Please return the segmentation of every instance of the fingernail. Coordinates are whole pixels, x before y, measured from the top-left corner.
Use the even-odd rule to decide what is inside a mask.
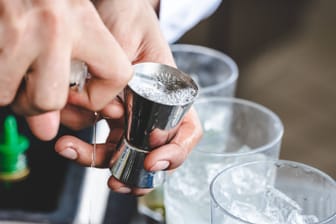
[[[130,193],[131,191],[131,189],[127,187],[120,187],[117,191],[117,192],[127,194],[125,193]]]
[[[77,159],[78,155],[76,151],[72,148],[67,148],[59,152],[60,155],[68,159],[74,160]]]
[[[152,166],[150,170],[153,171],[157,171],[164,170],[168,168],[170,164],[168,161],[159,161],[153,166]]]

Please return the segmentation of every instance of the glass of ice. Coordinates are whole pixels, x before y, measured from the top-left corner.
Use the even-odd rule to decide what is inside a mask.
[[[166,224],[189,224],[193,223],[202,224],[210,224],[210,199],[209,188],[211,181],[216,174],[226,167],[234,164],[243,163],[249,161],[275,159],[279,157],[281,141],[283,134],[283,126],[281,121],[277,115],[266,107],[250,101],[236,98],[214,97],[208,97],[195,102],[194,106],[198,113],[203,127],[204,134],[201,140],[182,165],[169,175],[164,187],[164,199]]]
[[[336,224],[336,182],[331,177],[319,170],[310,166],[297,162],[281,160],[275,160],[273,161],[256,161],[232,166],[220,172],[213,180],[210,187],[211,201],[211,223],[214,224]]]
[[[207,47],[198,45],[186,44],[172,44],[170,47],[177,66],[180,70],[192,76],[195,81],[197,82],[200,88],[199,97],[215,96],[232,97],[235,95],[235,90],[238,77],[238,69],[236,63],[232,58],[220,51]]]

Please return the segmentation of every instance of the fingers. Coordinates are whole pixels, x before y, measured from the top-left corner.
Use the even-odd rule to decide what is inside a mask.
[[[202,134],[202,130],[196,113],[192,107],[191,109],[185,116],[177,133],[170,143],[156,149],[148,154],[145,160],[144,168],[150,171],[168,170],[173,169],[181,165],[194,146],[197,144]],[[95,165],[102,168],[111,167],[121,153],[114,150],[122,136],[123,128],[122,119],[111,121],[109,121],[110,130],[111,130],[106,144],[96,144],[96,150]],[[92,164],[93,146],[78,139],[70,136],[63,136],[56,143],[55,149],[60,155],[77,162],[85,166],[89,166]],[[152,189],[144,189],[127,186],[113,177],[110,177],[108,184],[111,189],[120,193],[129,193],[137,195],[142,195],[148,193]]]
[[[96,167],[110,167],[114,160],[116,147],[122,137],[124,125],[123,124],[123,118],[121,114],[116,117],[112,117],[111,112],[109,111],[105,113],[102,113],[98,116],[103,117],[107,115],[105,114],[111,115],[111,119],[107,120],[109,126],[110,132],[105,144],[94,144],[96,145],[89,144],[75,137],[71,136],[64,136],[59,139],[58,140],[55,145],[55,150],[61,155],[69,159],[74,160],[80,164],[86,166],[90,166],[94,162]],[[88,118],[87,111],[81,111],[83,118]],[[96,154],[95,155],[95,161],[92,160],[92,155]],[[110,108],[113,108],[112,104],[111,102]],[[96,114],[94,120],[97,121]],[[94,143],[97,139],[93,139]],[[119,106],[117,103],[117,107]],[[111,111],[115,111],[114,109]]]
[[[58,83],[63,81],[61,74],[67,74],[67,63],[70,59],[66,60],[63,57],[66,51],[62,44],[51,44],[51,49],[43,48],[45,50],[44,54],[40,52],[42,43],[37,37],[35,30],[37,27],[35,23],[30,23],[27,21],[18,21],[18,18],[12,18],[7,24],[0,24],[3,31],[5,31],[0,43],[3,49],[0,53],[0,106],[12,103],[11,106],[15,113],[27,116],[27,121],[33,133],[42,140],[50,140],[56,135],[60,120],[58,111],[47,113],[44,112],[59,108],[65,104],[68,84]],[[31,70],[33,63],[37,63],[33,70]],[[55,43],[49,39],[48,39],[49,43]],[[18,22],[23,25],[18,27]],[[22,88],[19,89],[20,83]],[[39,25],[38,29],[42,28]],[[29,69],[29,74],[26,73]]]
[[[68,104],[62,109],[61,114],[61,123],[66,126],[74,130],[80,130],[84,128],[88,127],[94,124],[94,122],[99,120],[102,118],[113,119],[113,120],[122,118],[124,114],[124,109],[122,104],[119,100],[115,99],[105,106],[103,110],[102,110],[97,113],[92,112],[92,111],[72,104]]]
[[[23,77],[27,69],[28,69],[29,63],[22,62],[22,60],[18,60],[22,63],[16,67],[11,66],[13,63],[14,58],[6,58],[1,52],[0,61],[0,90],[1,88],[0,95],[0,106],[4,106],[8,105],[13,101],[21,83]]]
[[[94,163],[94,167],[103,168],[111,167],[111,159],[115,153],[116,143],[101,144],[97,144],[94,149],[93,145],[87,143],[79,139],[72,136],[63,136],[56,142],[55,147],[56,152],[62,156],[68,159],[75,161],[80,164],[84,166],[90,166]],[[131,193],[135,195],[143,195],[150,192],[152,190],[150,189],[130,188],[113,177],[111,176],[108,181],[109,187],[116,192],[126,194]]]
[[[57,133],[60,121],[60,110],[65,104],[67,97],[69,85],[68,78],[70,67],[70,56],[62,47],[60,43],[54,45],[50,51],[44,52],[40,55],[33,66],[30,73],[26,74],[25,85],[17,94],[16,98],[12,106],[13,111],[18,114],[25,115],[30,128],[33,134],[42,140],[51,140]]]
[[[62,48],[56,44],[54,48],[47,52],[43,52],[32,66],[32,72],[28,73],[25,81],[25,88],[20,91],[12,107],[15,112],[27,115],[35,115],[43,112],[60,110],[66,104],[69,88],[70,59],[70,55],[64,50],[59,50]]]
[[[122,13],[122,10],[117,11],[121,4],[117,5],[113,5],[113,1],[102,1],[105,2],[97,7],[99,12],[108,28],[118,41],[132,63],[135,64],[142,62],[155,62],[175,66],[174,60],[168,44],[163,35],[160,28],[158,18],[152,5],[148,1],[142,2],[131,2],[132,7],[128,7],[129,13]],[[111,16],[111,11],[115,12]],[[130,31],[133,35],[128,35]],[[130,13],[132,17],[129,16]],[[125,17],[124,19],[119,19]],[[125,4],[131,3],[129,2]]]
[[[14,99],[24,76],[29,67],[31,63],[37,55],[37,50],[31,45],[35,46],[33,41],[30,45],[30,50],[27,50],[25,44],[25,40],[22,36],[23,31],[16,27],[16,25],[8,22],[0,20],[0,25],[1,34],[0,43],[0,106],[9,105]]]
[[[134,188],[135,187],[131,188],[131,187],[124,184],[119,181],[112,176],[111,176],[108,181],[108,185],[110,188],[112,190],[119,193],[127,194],[131,194],[139,196],[144,195],[152,191],[152,189]]]
[[[157,27],[157,29],[153,29],[152,27],[148,27],[148,28],[144,30],[144,36],[138,51],[142,53],[137,55],[136,56],[136,57],[132,59],[134,64],[142,62],[155,62],[169,65],[175,67],[176,67],[175,60],[174,62],[173,56],[170,49],[161,32],[156,21],[153,21],[153,22],[152,26]],[[151,19],[154,20],[155,18]]]
[[[79,57],[88,64],[89,70],[92,75],[92,79],[89,79],[85,87],[85,91],[78,93],[70,93],[69,102],[83,107],[89,109],[96,111],[100,110],[120,92],[121,92],[131,78],[133,72],[131,64],[123,51],[112,35],[107,29],[102,22],[97,26],[88,26],[84,28],[85,32],[85,38],[81,38],[75,46],[74,57]]]
[[[202,135],[202,128],[199,120],[195,110],[191,108],[183,120],[176,134],[169,144],[167,144],[154,150],[146,157],[144,166],[146,170],[153,171],[163,170],[170,169],[174,169],[181,165],[187,157],[190,152],[195,146],[199,141]]]
[[[116,143],[98,144],[94,146],[83,141],[75,137],[71,136],[63,136],[59,139],[58,139],[55,145],[55,149],[57,153],[64,157],[75,161],[80,164],[84,166],[91,166],[92,163],[94,163],[95,167],[101,168],[105,168],[109,166],[110,161],[115,152]],[[94,154],[94,159],[93,157]]]
[[[49,2],[40,2],[33,5],[21,5],[24,10],[14,4],[11,11],[7,9],[6,16],[0,15],[0,30],[2,34],[0,38],[0,106],[11,104],[14,112],[31,118],[27,118],[34,133],[44,139],[48,139],[53,134],[39,133],[41,123],[52,116],[35,116],[54,111],[60,111],[65,105],[67,101],[75,106],[94,111],[102,110],[126,85],[132,75],[132,67],[125,54],[117,42],[104,25],[94,7],[90,2],[78,4],[66,1],[61,1],[56,4],[49,4]],[[70,61],[72,57],[87,63],[92,76],[82,92],[78,93],[73,90],[68,97],[69,87]],[[73,125],[71,120],[78,114],[81,119],[86,116],[86,112],[69,108],[61,112],[65,122],[79,129],[93,120],[88,119],[81,123],[78,118]],[[24,75],[25,80],[20,88]],[[10,3],[3,4],[11,6]],[[53,121],[57,120],[55,115]],[[71,111],[70,115],[66,111]]]
[[[24,69],[25,79],[24,86],[17,94],[13,107],[14,111],[23,115],[34,115],[49,111],[58,110],[64,106],[67,98],[68,88],[69,83],[68,79],[70,68],[71,41],[67,26],[64,25],[65,21],[55,7],[47,7],[37,4],[31,7],[24,5],[24,10],[16,12],[23,15],[17,15],[13,17],[14,24],[13,26],[17,31],[17,48],[20,49],[20,55],[11,54],[15,60],[20,60],[23,56],[25,64],[16,64],[14,61],[8,65],[18,69]],[[8,24],[1,24],[6,28]]]
[[[94,124],[94,122],[100,118],[97,119],[97,115],[93,112],[84,108],[69,104],[67,104],[61,111],[61,123],[65,126],[73,130],[74,130],[78,131],[82,129],[90,126]]]
[[[46,141],[50,140],[56,136],[59,127],[60,119],[60,115],[59,111],[53,111],[55,112],[50,112],[39,115],[30,116],[26,117],[26,120],[33,134],[40,139]]]

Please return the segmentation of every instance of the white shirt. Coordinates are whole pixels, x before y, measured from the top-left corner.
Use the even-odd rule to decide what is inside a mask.
[[[197,24],[202,20],[205,19],[215,12],[215,11],[219,6],[222,0],[161,0],[160,7],[160,26],[163,33],[166,39],[170,44],[178,40],[182,35],[193,27]]]

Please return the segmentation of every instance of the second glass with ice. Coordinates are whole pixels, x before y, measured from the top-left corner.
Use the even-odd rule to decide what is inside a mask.
[[[243,163],[249,161],[275,159],[279,157],[281,141],[283,134],[283,126],[281,121],[277,115],[270,110],[259,104],[242,99],[218,97],[209,97],[196,101],[194,105],[200,118],[204,132],[203,138],[189,156],[182,166],[178,168],[169,176],[164,188],[164,200],[167,224],[188,224],[192,223],[203,224],[210,224],[210,204],[209,189],[210,183],[214,176],[224,168],[234,164]]]
[[[213,179],[210,189],[211,197],[211,223],[214,224],[336,224],[336,182],[331,177],[319,170],[311,166],[293,161],[279,160],[272,161],[257,161],[236,165],[223,170]]]

